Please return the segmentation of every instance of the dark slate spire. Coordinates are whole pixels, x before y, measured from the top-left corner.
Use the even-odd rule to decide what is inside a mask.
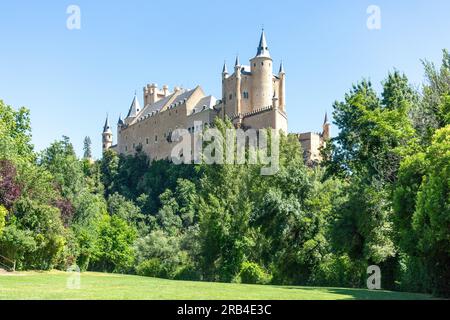
[[[284,61],[281,61],[279,71],[280,75],[282,73],[285,73],[283,62]]]
[[[235,66],[236,68],[236,66],[240,66],[239,55],[236,55]]]
[[[328,120],[328,116],[327,111],[325,114],[324,125],[329,123]]]
[[[262,31],[261,36],[257,52],[256,57],[266,57],[270,58],[269,48],[268,50],[268,48],[265,33],[263,28]]]
[[[109,119],[108,115],[107,115],[103,131],[104,133],[109,132],[111,132],[111,128],[109,123]]]
[[[228,74],[227,65],[226,66],[226,61],[224,61],[224,63],[222,73],[224,74]]]

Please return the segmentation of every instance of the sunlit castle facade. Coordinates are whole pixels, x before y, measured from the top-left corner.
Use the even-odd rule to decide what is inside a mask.
[[[170,159],[173,143],[171,139],[172,132],[177,129],[183,128],[193,133],[211,125],[216,117],[229,118],[237,128],[247,129],[252,128],[256,129],[271,128],[288,132],[288,122],[286,110],[285,73],[282,62],[277,73],[273,73],[273,61],[269,52],[264,30],[261,35],[256,55],[249,60],[249,65],[240,64],[239,57],[236,58],[233,72],[229,73],[226,62],[222,70],[222,99],[217,99],[213,96],[206,94],[200,86],[193,89],[184,89],[176,86],[171,92],[168,86],[164,85],[161,90],[156,84],[150,84],[143,88],[143,108],[135,94],[126,118],[120,117],[117,126],[117,144],[113,146],[113,137],[108,118],[105,123],[103,133],[103,150],[112,149],[121,154],[134,154],[138,148],[142,149],[152,160]]]

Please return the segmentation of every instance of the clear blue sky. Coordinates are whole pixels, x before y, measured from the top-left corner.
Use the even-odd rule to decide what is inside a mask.
[[[230,69],[238,52],[242,64],[255,55],[262,24],[266,31],[270,51],[276,65],[283,59],[287,76],[287,109],[289,117],[289,132],[320,131],[325,110],[331,112],[333,101],[341,99],[353,83],[365,77],[379,84],[393,67],[406,73],[413,84],[419,85],[423,79],[423,69],[419,60],[425,58],[436,63],[440,63],[441,49],[450,47],[450,0],[373,0],[319,1],[315,0],[269,1],[201,0],[179,1],[81,1],[16,1],[0,1],[0,99],[15,107],[27,106],[32,112],[33,140],[37,150],[41,150],[63,135],[69,136],[81,156],[83,137],[91,136],[94,154],[98,158],[101,153],[101,130],[107,112],[115,126],[119,113],[126,114],[136,89],[142,102],[141,89],[146,83],[168,84],[170,88],[178,84],[190,89],[198,84],[208,93],[221,97],[221,70],[224,59],[228,61]],[[68,30],[66,9],[71,3],[81,7],[81,30]],[[373,3],[381,8],[381,30],[369,30],[366,26],[368,15],[365,10]]]

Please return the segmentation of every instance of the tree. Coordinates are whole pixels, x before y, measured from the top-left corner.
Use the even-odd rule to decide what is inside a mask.
[[[0,159],[7,159],[16,163],[30,162],[34,160],[35,156],[31,142],[30,112],[25,108],[21,108],[16,111],[10,106],[4,104],[4,102],[0,99]]]
[[[108,196],[119,190],[119,187],[115,185],[117,185],[117,179],[119,167],[119,157],[115,151],[109,149],[103,153],[103,157],[101,160],[100,164],[101,180],[104,186],[105,190],[105,196]]]
[[[63,137],[62,141],[56,141],[41,153],[39,159],[38,163],[52,174],[54,180],[62,196],[69,199],[74,199],[81,191],[85,185],[82,163],[77,158],[73,147],[68,137]]]
[[[21,189],[16,180],[17,173],[16,168],[12,162],[8,160],[0,160],[0,204],[7,208],[11,208],[16,199],[21,195]]]
[[[429,145],[435,130],[443,127],[449,123],[448,114],[448,101],[446,96],[450,94],[450,55],[447,50],[443,50],[442,63],[440,69],[436,68],[435,64],[426,60],[422,62],[425,70],[425,76],[426,82],[423,86],[423,96],[422,103],[412,110],[412,119],[416,130],[421,138],[422,145]]]
[[[143,235],[148,232],[148,228],[145,223],[145,216],[141,212],[140,208],[135,205],[133,201],[129,200],[117,193],[115,193],[109,197],[107,202],[108,208],[108,212],[110,212],[112,216],[117,216],[124,220],[138,230],[139,234]]]
[[[86,136],[83,143],[83,147],[84,153],[83,157],[86,159],[90,159],[92,158],[92,154],[91,147],[92,143],[90,137],[88,136]]]
[[[326,238],[328,216],[331,210],[321,207],[330,202],[330,197],[333,187],[328,190],[322,187],[321,173],[312,171],[304,165],[298,141],[294,136],[290,136],[286,139],[282,139],[280,155],[280,171],[270,179],[269,185],[263,192],[262,200],[257,203],[253,219],[254,223],[269,241],[270,245],[266,249],[270,254],[264,254],[270,258],[264,262],[272,266],[274,276],[273,281],[277,283],[308,284],[313,280],[314,271],[318,268],[329,248],[328,242]],[[322,201],[321,205],[314,201]]]
[[[14,212],[17,219],[16,226],[22,230],[29,230],[34,240],[36,245],[32,255],[24,256],[23,266],[27,268],[41,270],[48,270],[54,268],[61,260],[65,242],[65,230],[62,223],[59,210],[57,208],[44,204],[36,202],[23,196],[15,205]]]
[[[416,210],[412,218],[412,222],[413,230],[418,234],[418,240],[417,247],[423,263],[431,278],[431,288],[434,293],[450,296],[450,271],[448,267],[450,264],[450,125],[441,129],[437,130],[433,137],[431,146],[427,150],[425,158],[426,164],[426,173],[421,186],[417,195],[417,199]]]
[[[107,272],[127,272],[131,270],[135,257],[135,252],[133,246],[137,233],[135,229],[127,224],[126,221],[117,216],[104,215],[98,227],[98,236],[96,244],[96,248],[93,260],[92,269]]]
[[[336,223],[333,228],[333,243],[336,250],[355,259],[360,259],[368,264],[376,263],[383,267],[385,288],[393,288],[395,275],[398,267],[398,255],[394,240],[395,236],[394,227],[393,206],[391,194],[398,177],[401,160],[413,150],[420,150],[415,132],[410,119],[410,112],[418,103],[418,96],[408,83],[407,77],[396,72],[389,74],[383,85],[383,91],[379,99],[369,83],[364,81],[347,94],[344,102],[335,103],[335,119],[340,131],[337,137],[332,139],[332,155],[326,164],[328,172],[333,175],[337,172],[351,183],[346,189],[347,199],[337,210],[338,214]]]

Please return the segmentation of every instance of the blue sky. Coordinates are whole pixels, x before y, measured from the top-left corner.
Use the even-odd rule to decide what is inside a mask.
[[[142,103],[142,87],[148,83],[193,88],[199,83],[206,93],[221,96],[221,69],[225,58],[230,69],[238,52],[242,64],[255,55],[261,28],[264,24],[269,47],[275,66],[283,59],[287,76],[287,107],[290,132],[320,131],[325,111],[332,112],[332,102],[342,99],[352,84],[364,77],[370,79],[379,86],[389,70],[397,69],[406,73],[413,84],[418,85],[423,81],[423,69],[419,59],[426,59],[440,64],[441,49],[450,47],[450,0],[370,0],[327,1],[323,0],[261,1],[212,0],[168,1],[26,1],[0,1],[0,99],[14,107],[27,106],[32,112],[33,140],[37,150],[41,150],[63,135],[69,136],[81,156],[83,138],[88,135],[92,138],[94,156],[99,157],[101,153],[101,130],[107,112],[115,125],[120,113],[125,114],[136,89]],[[66,9],[73,3],[81,8],[81,30],[68,30]],[[368,5],[379,5],[381,12],[381,30],[369,30],[366,25]]]

